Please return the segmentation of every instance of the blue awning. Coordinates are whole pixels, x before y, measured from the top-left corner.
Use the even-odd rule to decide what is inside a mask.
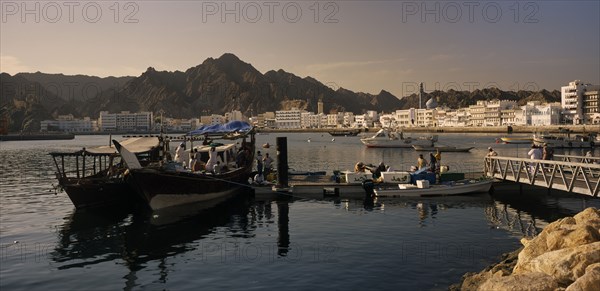
[[[237,133],[247,133],[253,128],[249,123],[241,121],[232,121],[225,124],[208,125],[204,125],[200,127],[195,130],[189,132],[188,135],[220,134]]]

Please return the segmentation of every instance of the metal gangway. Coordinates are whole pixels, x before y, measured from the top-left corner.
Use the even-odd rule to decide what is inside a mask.
[[[574,193],[599,197],[600,185],[600,157],[588,157],[564,155],[555,155],[553,160],[535,160],[527,158],[521,158],[502,156],[485,157],[484,162],[484,175],[506,181],[510,181]]]

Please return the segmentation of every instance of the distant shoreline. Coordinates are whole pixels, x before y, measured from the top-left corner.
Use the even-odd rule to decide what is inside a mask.
[[[593,133],[600,134],[600,125],[551,125],[549,126],[512,126],[512,134],[532,134],[538,132],[562,133],[567,129],[571,132],[577,134],[588,134]],[[405,132],[418,133],[497,133],[503,135],[509,134],[507,126],[496,126],[494,127],[402,127],[401,130]],[[338,132],[359,130],[361,134],[377,132],[380,128],[324,128],[302,129],[277,129],[261,128],[256,131],[262,133],[319,133]],[[75,135],[128,135],[132,136],[155,135],[159,135],[161,132],[149,131],[142,132],[94,132],[68,133]],[[166,135],[184,135],[188,132],[182,131],[165,132]],[[25,135],[38,135],[42,136],[47,134],[42,133],[24,134]],[[9,133],[9,136],[20,135],[17,133]],[[63,135],[59,133],[54,133],[57,135]]]
[[[600,125],[552,125],[550,126],[512,126],[512,134],[532,134],[538,132],[560,133],[567,129],[573,133],[583,133],[587,134],[592,133],[600,133]],[[498,126],[494,127],[405,127],[401,128],[404,132],[427,133],[491,133],[508,134],[508,126]],[[283,133],[287,132],[294,133],[309,133],[313,132],[322,133],[327,133],[331,131],[337,131],[358,130],[354,128],[345,128],[327,129],[323,128],[319,129],[268,129],[259,129],[258,132],[272,133]],[[368,128],[367,132],[363,127],[360,133],[369,132],[375,133],[381,128]]]

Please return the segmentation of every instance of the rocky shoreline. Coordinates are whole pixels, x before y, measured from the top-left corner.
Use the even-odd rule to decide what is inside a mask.
[[[546,226],[539,235],[531,239],[524,238],[520,240],[524,247],[503,255],[501,262],[487,267],[479,273],[468,273],[463,276],[461,282],[450,286],[448,290],[564,290],[568,291],[583,290],[597,290],[600,285],[600,210],[593,208],[588,208],[572,217],[567,217],[556,221]]]

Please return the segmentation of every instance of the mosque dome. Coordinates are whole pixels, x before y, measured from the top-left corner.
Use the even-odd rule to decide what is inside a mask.
[[[438,105],[436,100],[435,97],[432,97],[431,99],[426,102],[426,108],[429,109],[435,109]]]

